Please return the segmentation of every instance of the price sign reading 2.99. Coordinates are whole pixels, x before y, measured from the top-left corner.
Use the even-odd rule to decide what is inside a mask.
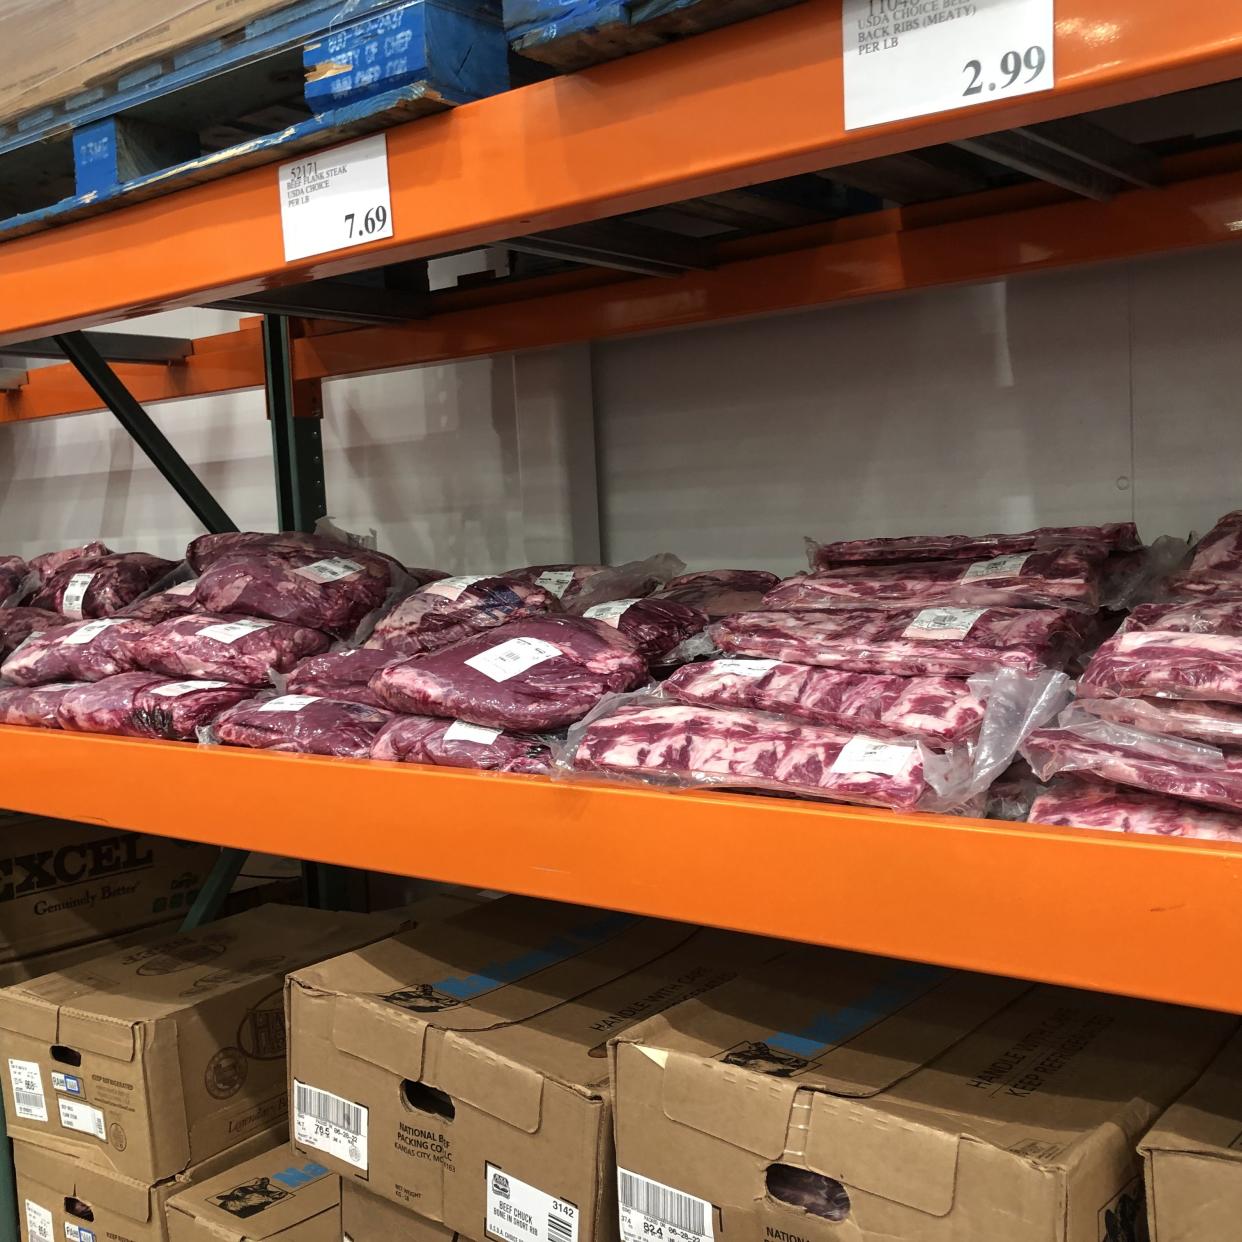
[[[1055,0],[843,0],[843,56],[846,129],[857,129],[1051,89],[1054,85],[1053,45]]]

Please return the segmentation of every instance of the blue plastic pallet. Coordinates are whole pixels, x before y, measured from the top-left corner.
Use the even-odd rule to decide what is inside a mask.
[[[514,52],[564,71],[576,70],[791,5],[799,0],[503,0],[503,14],[506,33]]]
[[[20,235],[220,176],[502,91],[508,87],[507,49],[496,0],[304,0],[245,27],[240,34],[187,49],[161,65],[139,67],[113,83],[41,110],[0,130],[0,238]],[[24,201],[12,201],[17,186]]]

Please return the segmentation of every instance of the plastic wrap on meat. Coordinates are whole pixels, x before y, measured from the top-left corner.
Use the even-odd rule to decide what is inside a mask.
[[[292,531],[275,533],[263,532],[231,532],[203,535],[190,542],[186,551],[186,560],[194,572],[200,575],[207,566],[224,557],[244,553],[251,553],[298,556],[312,552],[311,560],[359,554],[382,561],[399,575],[405,569],[394,558],[369,548],[356,546],[345,538],[337,539],[326,534]]]
[[[505,576],[471,576],[446,578],[429,584],[395,604],[378,621],[365,646],[407,656],[436,650],[506,623],[560,610],[560,603],[552,593],[519,579]]]
[[[1058,779],[1035,799],[1029,814],[1029,822],[1059,826],[1100,829],[1120,832],[1238,842],[1242,842],[1242,815],[1200,806],[1179,799],[1130,790],[1113,784],[1065,777]]]
[[[137,649],[142,640],[153,631],[147,622],[116,618],[73,622],[30,638],[9,656],[0,667],[0,676],[15,684],[28,686],[67,681],[97,681],[120,673],[136,671],[139,667]]]
[[[217,681],[191,680],[176,681],[157,674],[142,671],[120,674],[97,682],[80,685],[64,695],[57,712],[61,728],[75,731],[172,740],[195,740],[199,728],[206,726],[223,710],[251,696],[253,689]]]
[[[57,613],[30,607],[17,607],[0,610],[0,659],[5,658],[32,633],[41,633],[68,624],[69,619]]]
[[[660,553],[650,557],[615,566],[597,565],[554,564],[529,566],[507,572],[506,576],[517,577],[546,589],[556,596],[566,609],[580,614],[589,607],[620,599],[645,597],[685,569],[685,563],[671,553]]]
[[[757,710],[889,739],[912,738],[939,750],[977,737],[985,714],[984,705],[962,680],[942,677],[909,677],[856,673],[776,661],[724,658],[683,666],[662,684],[662,693],[683,703]]]
[[[607,694],[630,690],[646,677],[646,664],[630,642],[607,625],[586,619],[546,616],[514,622],[427,655],[412,658],[383,668],[372,681],[372,688],[387,707],[410,714],[446,717],[521,733],[555,730],[582,718]]]
[[[147,621],[153,624],[196,611],[195,591],[196,579],[141,598],[122,609],[118,615]]]
[[[639,697],[605,712],[570,733],[569,748],[572,766],[577,770],[621,775],[666,784],[702,784],[772,791],[901,809],[916,808],[931,792],[924,774],[925,752],[916,744],[888,743],[828,727],[795,722],[754,711],[700,707]]]
[[[1190,564],[1186,570],[1171,577],[1168,583],[1168,592],[1172,598],[1220,596],[1242,598],[1242,509],[1225,514],[1196,546]]]
[[[727,618],[713,626],[711,633],[722,650],[731,653],[858,672],[960,677],[1007,668],[1028,673],[1060,666],[1082,642],[1083,615],[1061,610],[931,608],[918,611],[842,609],[825,612],[753,612]]]
[[[1008,606],[1013,607],[1071,607],[1090,612],[1099,607],[1104,554],[1098,551],[1066,548],[1001,556],[993,559],[965,562],[956,560],[913,562],[823,570],[786,579],[765,596],[764,607],[776,610],[870,607],[925,607],[939,604],[966,607]]]
[[[1077,706],[1102,719],[1154,733],[1205,742],[1214,746],[1242,747],[1242,706],[1203,701],[1133,697],[1125,698],[1078,699]]]
[[[1157,630],[1186,633],[1213,634],[1242,637],[1242,601],[1204,599],[1187,603],[1159,604],[1143,604],[1133,609],[1124,620],[1121,628],[1123,632],[1143,630]]]
[[[137,644],[136,665],[175,678],[200,678],[256,687],[267,685],[272,673],[290,673],[301,658],[326,650],[329,640],[318,630],[273,621],[208,615],[195,613],[151,626],[143,624],[147,636]]]
[[[25,561],[18,556],[0,556],[0,606],[17,603],[24,591],[24,586],[27,576],[31,572]]]
[[[65,694],[80,684],[75,682],[64,682],[30,687],[22,686],[0,686],[0,725],[7,725],[50,728],[60,728],[58,709]]]
[[[650,598],[632,598],[593,605],[580,614],[588,619],[596,620],[614,627],[635,646],[643,657],[650,661],[666,655],[689,637],[702,631],[708,623],[707,615],[692,607],[669,600]]]
[[[61,728],[66,730],[127,736],[143,736],[135,719],[135,696],[141,688],[164,681],[161,675],[139,671],[118,674],[93,683],[82,684],[66,692],[59,703],[58,718]]]
[[[119,553],[101,557],[89,557],[68,561],[46,579],[30,601],[31,606],[59,612],[74,619],[95,618],[115,615],[142,595],[155,583],[175,568],[175,563],[143,553]]]
[[[536,738],[462,722],[431,717],[397,716],[387,724],[371,746],[371,759],[527,774],[549,774],[552,768],[551,752],[546,742]]]
[[[284,688],[287,692],[362,703],[377,707],[382,706],[368,684],[379,670],[395,660],[403,658],[386,651],[361,648],[327,652],[304,659],[289,675]]]
[[[1242,703],[1242,637],[1218,634],[1186,633],[1158,630],[1122,632],[1101,645],[1080,681],[1079,693],[1082,698],[1113,697],[1160,697]]]
[[[1039,779],[1046,782],[1060,773],[1077,773],[1136,788],[1234,810],[1242,810],[1242,755],[1222,751],[1204,744],[1156,735],[1110,723],[1076,711],[1067,712],[1058,726],[1036,730],[1021,744],[1021,753]]]
[[[830,568],[842,565],[908,561],[982,559],[1031,551],[1040,548],[1079,546],[1107,552],[1135,551],[1142,546],[1134,523],[1114,523],[1100,526],[1049,527],[1008,534],[930,536],[926,535],[865,539],[817,544],[808,540],[812,568]]]
[[[38,555],[30,559],[28,567],[37,574],[41,584],[57,573],[64,564],[73,561],[85,561],[98,560],[114,554],[106,544],[96,541],[77,547]]]
[[[363,704],[301,695],[281,695],[274,698],[248,700],[226,710],[216,720],[213,727],[218,739],[227,744],[252,748],[348,758],[367,758],[378,734],[393,718],[392,713]]]
[[[678,602],[700,610],[713,620],[726,616],[762,608],[764,595],[778,584],[780,578],[768,571],[722,569],[684,574],[672,579],[656,594],[657,598]]]
[[[558,563],[526,566],[504,571],[503,577],[514,578],[548,591],[566,604],[576,596],[586,581],[609,568],[605,565],[591,564]]]

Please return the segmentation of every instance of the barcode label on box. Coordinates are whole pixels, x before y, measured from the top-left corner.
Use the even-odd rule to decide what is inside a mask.
[[[273,622],[251,619],[244,619],[236,621],[211,625],[199,630],[199,636],[230,644],[235,643],[246,635],[270,627]]]
[[[1020,574],[1030,555],[1030,553],[999,556],[991,559],[972,563],[962,575],[961,582],[986,580],[1016,576]]]
[[[10,1078],[13,1091],[16,1116],[21,1119],[46,1122],[48,1118],[46,1099],[38,1063],[10,1058],[8,1062]]]
[[[61,1124],[65,1128],[92,1135],[102,1141],[106,1141],[106,1128],[104,1115],[101,1110],[85,1103],[61,1098],[57,1100]]]
[[[582,614],[585,618],[599,620],[618,629],[620,619],[631,606],[640,601],[635,598],[631,598],[600,604],[588,609]]]
[[[107,629],[119,623],[116,619],[100,619],[83,624],[71,633],[58,640],[59,645],[86,645]]]
[[[573,581],[574,575],[574,570],[556,570],[543,572],[536,580],[535,585],[555,595],[558,599],[562,598]]]
[[[932,607],[920,611],[902,633],[902,637],[935,641],[957,640],[966,638],[974,624],[987,610],[983,608],[974,609],[946,607]]]
[[[95,576],[95,572],[75,573],[70,579],[63,593],[61,610],[62,614],[74,619],[82,619],[84,598],[89,587]]]
[[[618,1187],[621,1235],[625,1242],[709,1242],[713,1239],[712,1208],[710,1202],[627,1170],[618,1168]]]
[[[325,583],[347,579],[363,572],[363,565],[345,558],[333,557],[320,560],[294,570],[297,575],[317,583]]]
[[[453,741],[458,740],[490,745],[501,735],[502,730],[477,725],[462,721],[454,721],[445,731],[443,737],[444,741]]]
[[[537,665],[562,654],[559,648],[545,641],[528,637],[516,637],[465,660],[465,664],[497,682],[503,682]]]
[[[320,701],[320,696],[300,695],[282,695],[267,701],[260,705],[257,710],[261,712],[297,712],[313,703]]]
[[[30,1242],[53,1242],[53,1219],[52,1214],[49,1210],[26,1198],[25,1203],[25,1211],[28,1235]]]
[[[222,681],[204,680],[188,680],[150,687],[148,693],[160,697],[176,698],[195,692],[229,687],[231,683]]]
[[[297,1142],[317,1150],[323,1151],[364,1171],[368,1169],[368,1108],[294,1079],[294,1137]]]
[[[577,1242],[579,1213],[577,1206],[563,1199],[557,1198],[517,1178],[492,1164],[485,1164],[487,1205],[486,1233],[507,1242]]]
[[[841,749],[831,766],[830,772],[844,774],[862,773],[881,775],[900,776],[907,772],[917,756],[917,748],[913,746],[897,745],[862,735],[856,735]]]
[[[80,1226],[72,1222],[66,1221],[64,1225],[64,1235],[67,1242],[97,1242],[97,1235],[91,1230],[84,1226]]]
[[[423,594],[436,595],[454,602],[470,586],[492,575],[460,575],[440,579],[425,586],[421,589]]]

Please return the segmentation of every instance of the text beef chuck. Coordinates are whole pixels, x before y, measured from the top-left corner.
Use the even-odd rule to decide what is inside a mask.
[[[149,627],[146,637],[138,644],[137,661],[141,667],[173,677],[215,679],[257,687],[268,683],[271,672],[289,673],[303,657],[326,650],[329,639],[315,629],[262,620],[234,618],[195,613]]]

